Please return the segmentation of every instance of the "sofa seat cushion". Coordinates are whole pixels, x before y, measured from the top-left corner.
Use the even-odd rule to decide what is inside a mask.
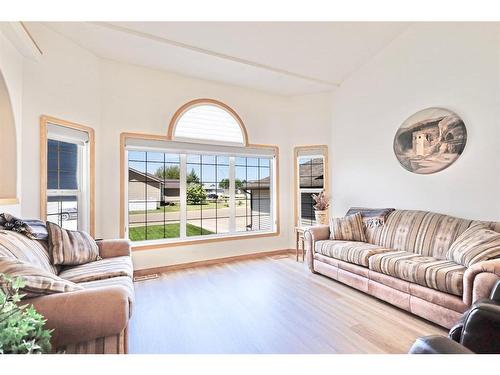
[[[375,245],[362,242],[352,241],[326,240],[322,241],[317,241],[315,245],[315,252],[329,257],[341,260],[346,262],[368,267],[368,260],[372,255],[382,253],[393,251],[393,249],[385,249],[378,245]]]
[[[424,256],[410,252],[398,251],[394,251],[385,253],[373,255],[369,260],[369,269],[378,272],[443,292],[461,296],[463,292],[463,278],[466,268],[452,261],[439,259],[431,257]]]
[[[123,256],[117,257],[103,259],[88,263],[76,266],[68,267],[62,270],[59,275],[60,277],[73,282],[78,283],[107,279],[120,276],[126,276],[132,279],[133,271],[131,257],[127,256]]]

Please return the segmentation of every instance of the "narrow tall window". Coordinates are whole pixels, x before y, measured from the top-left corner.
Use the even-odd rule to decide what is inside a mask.
[[[295,148],[295,176],[296,182],[295,211],[295,221],[297,226],[310,226],[316,224],[314,208],[314,203],[312,195],[325,191],[328,195],[327,162],[327,146],[300,146]]]
[[[93,234],[93,208],[91,204],[93,191],[91,169],[93,172],[93,130],[83,126],[43,116],[41,120],[42,141],[41,154],[41,218],[55,223],[66,229],[87,231]]]

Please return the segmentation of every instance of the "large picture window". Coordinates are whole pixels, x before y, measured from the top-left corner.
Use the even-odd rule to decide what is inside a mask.
[[[167,136],[121,133],[122,210],[121,214],[122,236],[135,241],[134,248],[141,249],[193,241],[214,240],[221,238],[236,238],[252,235],[276,235],[279,227],[277,189],[278,148],[274,146],[253,145],[249,144],[246,130],[241,119],[234,110],[225,104],[213,99],[196,99],[184,105],[176,111],[169,125]]]
[[[126,149],[127,159],[127,195],[128,237],[133,241],[168,240],[179,240],[214,237],[248,233],[271,232],[276,227],[273,219],[274,189],[273,169],[275,157],[271,155],[257,156],[248,156],[214,153],[189,152],[175,153],[174,150],[154,151],[132,147]]]
[[[316,224],[314,208],[314,202],[312,195],[324,191],[328,193],[327,185],[328,181],[326,174],[327,168],[327,146],[300,146],[295,148],[295,171],[296,186],[295,209],[295,221],[297,226],[310,226]]]
[[[66,229],[75,230],[84,230],[93,234],[94,229],[92,200],[93,192],[93,158],[94,136],[91,128],[42,115],[41,124],[42,137],[41,160],[41,218],[55,223]]]

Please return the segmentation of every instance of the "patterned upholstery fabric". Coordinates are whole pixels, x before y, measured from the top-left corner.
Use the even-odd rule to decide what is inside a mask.
[[[37,267],[43,270],[54,274],[58,274],[58,268],[51,264],[47,246],[47,242],[43,241],[32,240],[22,234],[12,231],[4,230],[0,230],[0,256],[8,257],[18,259],[33,266]]]
[[[315,245],[315,252],[327,256],[337,259],[367,267],[369,263],[368,260],[372,255],[392,251],[392,249],[386,249],[379,247],[381,246],[366,243],[353,241],[347,241],[328,240],[324,241],[318,241]]]
[[[88,233],[81,231],[76,231],[66,230],[55,224],[47,221],[47,229],[49,236],[48,240],[49,244],[49,250],[52,260],[52,264],[57,265],[79,265],[94,261],[99,259],[99,248],[95,241]]]
[[[339,218],[332,218],[330,221],[330,239],[334,240],[355,241],[366,242],[366,239],[364,225],[361,213],[356,213],[356,214]]]
[[[24,235],[31,239],[40,240],[47,240],[48,235],[45,223],[39,220],[27,219],[20,219],[14,216],[7,213],[0,213],[0,229],[10,230],[15,231]]]
[[[107,279],[99,280],[88,282],[84,282],[77,284],[86,289],[92,289],[113,286],[120,286],[124,287],[127,291],[130,303],[132,304],[135,299],[135,294],[133,280],[131,277],[125,276],[115,277]]]
[[[474,264],[486,260],[500,257],[500,233],[487,228],[487,226],[479,224],[469,228],[461,234],[451,246],[447,254],[447,258],[466,267],[469,267]]]
[[[431,256],[440,259],[446,259],[446,254],[449,248],[459,235],[461,234],[471,225],[472,221],[468,220],[426,211],[396,210],[389,215],[384,226],[372,228],[367,228],[367,242],[379,245],[386,248],[392,248],[398,250],[412,252],[427,256]]]
[[[369,268],[374,271],[382,273],[424,286],[444,292],[461,296],[463,292],[463,276],[466,268],[452,261],[438,259],[431,257],[424,256],[410,252],[398,251],[395,251],[386,253],[373,255],[369,260]]]
[[[367,227],[373,227],[385,225],[384,224],[389,214],[395,210],[394,208],[388,208],[378,209],[358,207],[351,207],[347,212],[345,216],[353,215],[359,212],[362,216],[363,221]]]
[[[12,277],[22,277],[25,284],[21,291],[28,298],[57,293],[77,291],[83,289],[82,287],[70,281],[63,279],[52,273],[36,267],[15,258],[4,257],[0,257],[0,272]],[[6,284],[0,282],[0,288],[6,292],[8,288]]]
[[[121,276],[125,276],[132,277],[133,271],[132,262],[130,256],[123,256],[121,257],[116,257],[103,259],[89,263],[71,267],[68,267],[61,271],[59,275],[62,278],[78,283],[100,280]]]

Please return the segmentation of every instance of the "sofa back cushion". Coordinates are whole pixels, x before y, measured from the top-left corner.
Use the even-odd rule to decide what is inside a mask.
[[[368,242],[388,248],[415,253],[440,259],[446,259],[446,255],[451,245],[461,233],[462,234],[474,221],[426,211],[406,210],[396,210],[388,216],[385,225],[380,227],[370,228],[366,230]]]
[[[466,267],[469,267],[474,264],[483,261],[491,259],[500,258],[500,233],[499,233],[488,228],[488,226],[477,224],[472,226],[462,233],[451,246],[447,253],[447,258]]]
[[[46,241],[39,241],[30,239],[24,235],[13,231],[5,230],[0,230],[0,256],[18,259],[26,263],[30,264],[43,270],[54,274],[58,274],[58,268],[51,263],[48,251],[48,245]]]
[[[29,298],[56,293],[70,292],[84,289],[82,287],[70,281],[63,279],[52,273],[17,259],[9,257],[0,257],[0,272],[14,278],[21,277],[25,285],[19,290]],[[4,292],[8,292],[8,285],[0,280],[0,287]]]
[[[95,240],[87,233],[83,231],[75,231],[64,229],[56,224],[55,223],[47,222],[49,250],[53,264],[58,265],[79,265],[95,261],[100,259],[99,252],[99,248]]]
[[[354,241],[365,242],[367,241],[365,233],[365,226],[362,219],[362,215],[358,211],[358,213],[348,216],[330,219],[330,239],[333,240]]]

